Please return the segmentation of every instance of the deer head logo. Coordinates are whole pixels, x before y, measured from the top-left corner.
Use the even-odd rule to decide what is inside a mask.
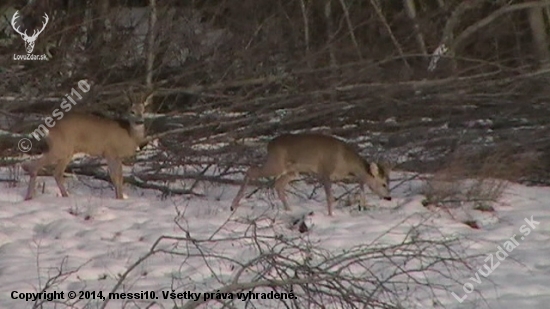
[[[18,33],[20,34],[23,39],[25,43],[25,47],[28,54],[31,54],[34,48],[35,44],[35,42],[39,34],[42,33],[49,20],[49,16],[45,13],[45,21],[43,24],[42,29],[38,30],[34,30],[33,35],[29,37],[26,33],[26,29],[24,33],[23,33],[18,29],[20,28],[15,26],[15,20],[19,17],[18,12],[19,11],[16,11],[12,18],[11,24],[13,29]]]

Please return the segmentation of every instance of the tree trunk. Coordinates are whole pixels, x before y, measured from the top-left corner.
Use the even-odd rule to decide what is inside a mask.
[[[408,16],[411,20],[413,22],[414,30],[418,46],[421,53],[425,56],[429,55],[428,54],[426,46],[417,18],[416,7],[414,1],[415,0],[404,0],[404,6]]]
[[[548,38],[545,25],[543,11],[543,7],[533,7],[528,10],[528,17],[531,29],[533,40],[534,49],[539,63],[541,67],[547,67],[550,63],[550,53],[548,49]]]
[[[101,46],[105,43],[107,36],[108,38],[107,32],[106,23],[108,19],[107,17],[109,10],[109,0],[99,0],[93,4],[93,19],[94,19],[93,23],[92,44],[97,47]]]

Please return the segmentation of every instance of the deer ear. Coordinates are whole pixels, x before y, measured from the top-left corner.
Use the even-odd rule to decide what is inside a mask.
[[[143,102],[142,103],[142,104],[147,105],[151,104],[154,96],[155,94],[155,90],[152,89],[145,93]]]
[[[133,100],[130,94],[127,90],[123,90],[122,93],[123,91],[124,96],[127,101],[127,103],[132,104],[133,104]]]
[[[380,166],[386,171],[388,172],[392,170],[393,168],[393,164],[387,161],[382,161],[381,163],[380,161]]]
[[[371,162],[369,166],[370,168],[370,172],[371,170],[372,175],[376,177],[379,176],[379,168],[377,163],[373,162]]]

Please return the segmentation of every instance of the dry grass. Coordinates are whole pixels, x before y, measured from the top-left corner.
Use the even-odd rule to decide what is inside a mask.
[[[471,156],[455,153],[447,165],[427,180],[423,190],[426,197],[425,206],[430,204],[442,207],[460,207],[470,203],[474,209],[485,211],[493,211],[492,205],[499,200],[511,181],[516,181],[530,171],[536,164],[537,159],[535,155],[523,153],[516,153],[514,148],[502,146],[494,149],[489,153],[484,153]]]

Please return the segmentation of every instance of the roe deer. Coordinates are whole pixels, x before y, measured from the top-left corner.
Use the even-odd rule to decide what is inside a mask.
[[[143,113],[147,101],[132,103],[128,117],[113,119],[95,114],[69,113],[59,120],[49,130],[46,140],[48,148],[39,159],[23,163],[22,167],[30,176],[27,193],[25,199],[30,201],[34,196],[35,184],[38,172],[45,166],[55,165],[55,169],[53,175],[62,196],[68,198],[68,193],[64,185],[63,175],[66,167],[71,161],[74,154],[83,153],[92,156],[99,156],[106,159],[110,178],[115,188],[116,199],[125,199],[122,191],[123,185],[122,160],[132,156],[136,153],[138,148],[144,147],[146,142],[145,135]],[[147,98],[154,94],[150,93]]]
[[[357,179],[360,185],[361,195],[361,206],[365,206],[364,183],[377,195],[386,200],[392,200],[388,189],[390,168],[382,164],[376,163],[369,163],[363,158],[349,145],[335,137],[313,133],[305,133],[303,134],[286,134],[276,137],[267,144],[267,158],[263,166],[249,168],[245,176],[244,181],[233,201],[230,210],[234,211],[237,207],[244,194],[245,187],[251,179],[256,179],[262,177],[278,177],[274,185],[278,196],[286,210],[291,210],[286,199],[285,188],[289,182],[302,173],[315,174],[323,186],[325,191],[329,216],[332,216],[333,195],[331,189],[332,181],[342,180],[351,177]]]

